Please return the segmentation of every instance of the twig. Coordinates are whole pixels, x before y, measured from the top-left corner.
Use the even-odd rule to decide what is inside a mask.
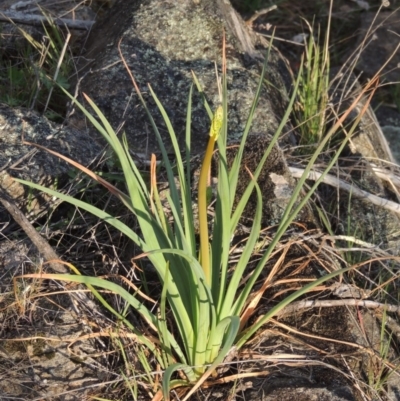
[[[10,214],[15,221],[19,224],[26,234],[46,260],[50,261],[49,265],[55,272],[64,274],[69,272],[67,268],[62,264],[54,261],[61,259],[44,238],[40,235],[22,212],[16,205],[14,200],[10,197],[4,189],[0,187],[0,202]],[[72,302],[72,306],[77,314],[82,314],[82,309],[78,308],[76,303],[79,302],[84,305],[93,312],[99,313],[96,304],[91,300],[88,297],[84,292],[78,292],[76,293],[69,293]]]
[[[17,169],[17,166],[23,161],[31,157],[36,153],[37,153],[37,149],[32,149],[17,160],[10,166],[11,160],[11,159],[5,164],[0,168],[0,172],[5,171],[3,170],[9,169],[7,170]]]
[[[372,165],[372,169],[377,176],[382,179],[386,181],[391,182],[397,187],[400,188],[400,177],[397,175],[385,169],[380,168],[374,165]]]
[[[261,16],[266,14],[273,10],[277,9],[277,5],[273,5],[269,7],[255,12],[249,19],[245,21],[246,25],[250,26],[251,27],[256,19],[257,19]]]
[[[374,301],[369,300],[349,299],[342,299],[340,300],[306,300],[292,303],[288,306],[277,313],[276,316],[280,316],[297,312],[300,309],[319,308],[326,307],[349,306],[353,306],[364,307],[370,309],[384,309],[388,312],[392,312],[396,313],[400,315],[400,306],[394,305],[390,305],[381,303]]]
[[[65,26],[70,29],[81,30],[90,30],[94,23],[94,21],[80,20],[67,19],[61,18],[56,18],[46,17],[38,15],[32,14],[28,14],[21,12],[0,12],[0,22],[8,22],[34,26],[40,26],[40,27],[44,24],[49,25],[50,23],[59,26]]]
[[[334,241],[339,240],[350,242],[354,244],[360,245],[366,248],[377,248],[377,245],[366,242],[359,239],[353,236],[339,235],[332,236],[328,235],[324,236],[324,239],[329,239]]]
[[[16,205],[14,201],[5,191],[4,189],[0,188],[0,202],[10,214],[15,221],[17,222],[39,251],[44,257],[47,261],[56,260],[60,258],[48,243],[35,229],[26,217]],[[68,272],[65,266],[59,263],[52,262],[50,265],[52,269],[58,273],[68,273]]]
[[[303,43],[299,43],[294,41],[279,37],[280,36],[271,35],[263,33],[259,33],[260,36],[268,39],[272,39],[275,41],[279,41],[281,42],[293,44],[293,45],[298,46],[305,47],[305,44]]]
[[[366,191],[360,189],[354,185],[352,185],[331,175],[326,175],[323,180],[324,183],[349,192],[356,197],[365,199],[374,204],[380,207],[382,207],[395,213],[400,214],[400,204],[394,202],[386,199],[381,198]],[[300,178],[304,172],[304,169],[297,168],[293,167],[288,167],[294,178]],[[314,171],[311,171],[306,179],[309,179],[315,181],[321,177],[322,173]]]

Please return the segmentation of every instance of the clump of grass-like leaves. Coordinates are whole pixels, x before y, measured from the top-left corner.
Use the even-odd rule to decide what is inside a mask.
[[[47,19],[47,24],[43,24],[44,33],[41,41],[37,40],[24,29],[16,25],[18,31],[22,38],[17,41],[18,46],[10,52],[6,49],[0,63],[0,100],[13,107],[21,106],[42,112],[49,118],[53,120],[60,119],[67,99],[60,88],[69,89],[68,81],[71,70],[71,58],[67,51],[71,35],[69,34],[64,38],[59,27],[56,26],[52,19],[43,14]],[[1,40],[0,45],[4,46]]]
[[[315,38],[313,28],[309,26],[310,33],[308,43],[305,43],[305,60],[303,72],[299,74],[300,82],[298,93],[298,101],[295,108],[296,112],[296,118],[299,124],[301,153],[308,154],[312,153],[324,134],[326,123],[326,115],[328,110],[329,96],[329,53],[328,49],[329,37],[329,29],[328,27],[322,50],[319,44],[320,38],[320,29]]]
[[[244,273],[255,250],[260,236],[263,209],[262,198],[257,182],[265,161],[287,122],[298,90],[299,78],[295,84],[289,105],[279,127],[255,171],[251,172],[251,181],[234,209],[234,201],[244,149],[264,80],[266,62],[233,165],[228,169],[226,154],[228,141],[226,64],[223,56],[222,69],[222,103],[214,114],[206,104],[210,119],[210,136],[199,179],[198,198],[200,241],[198,250],[194,220],[190,160],[192,89],[188,95],[185,155],[181,155],[174,129],[164,108],[149,84],[149,90],[163,117],[169,132],[175,154],[176,166],[172,166],[157,127],[134,80],[135,88],[146,110],[159,144],[170,190],[167,200],[171,216],[166,213],[159,196],[154,156],[152,160],[150,187],[145,181],[130,155],[126,141],[121,142],[104,116],[90,98],[84,96],[99,120],[95,119],[80,103],[75,103],[107,141],[120,163],[125,178],[126,194],[91,171],[63,156],[59,155],[101,184],[121,201],[130,213],[136,217],[141,233],[135,231],[114,216],[92,205],[41,186],[20,180],[25,184],[62,199],[95,215],[113,226],[136,244],[156,269],[162,290],[158,312],[153,312],[146,307],[140,292],[132,294],[121,286],[105,279],[80,275],[74,266],[75,275],[44,274],[40,277],[85,284],[107,310],[111,311],[152,353],[164,372],[161,392],[168,400],[171,387],[193,385],[185,399],[189,397],[216,368],[232,349],[240,349],[253,334],[278,311],[315,286],[350,269],[349,267],[324,276],[290,295],[250,326],[248,322],[261,297],[249,304],[249,298],[254,292],[254,286],[280,239],[336,160],[367,106],[363,110],[324,173],[302,199],[299,194],[317,158],[329,139],[339,128],[348,114],[357,104],[359,97],[319,143],[294,191],[277,231],[270,244],[263,252],[248,280],[243,284]],[[244,245],[242,253],[232,273],[228,273],[232,237],[234,236],[244,209],[254,190],[258,201],[250,234]],[[144,319],[148,329],[143,333],[126,318],[113,309],[96,288],[107,290],[118,295]],[[215,144],[218,148],[219,158],[217,175],[218,181],[211,238],[208,233],[209,225],[207,211],[207,177]],[[174,171],[176,171],[179,185],[175,182]],[[153,341],[154,335],[158,337],[158,342]],[[174,374],[180,370],[180,377]]]

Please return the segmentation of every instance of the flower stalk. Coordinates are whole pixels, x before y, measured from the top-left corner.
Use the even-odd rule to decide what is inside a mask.
[[[200,241],[200,251],[199,260],[204,272],[206,283],[211,288],[211,273],[210,262],[209,239],[207,211],[207,197],[208,179],[214,147],[222,127],[223,123],[223,108],[221,104],[216,110],[213,117],[210,129],[209,140],[202,164],[198,186],[198,212]]]

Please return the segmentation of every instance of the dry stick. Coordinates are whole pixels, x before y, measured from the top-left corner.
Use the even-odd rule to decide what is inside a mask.
[[[34,26],[40,26],[40,27],[44,24],[49,25],[50,23],[59,26],[65,26],[70,29],[81,30],[90,30],[94,23],[94,21],[78,20],[67,19],[61,18],[55,18],[45,17],[33,14],[27,14],[20,12],[0,12],[0,22],[8,22]]]
[[[46,261],[49,261],[50,266],[55,272],[64,274],[69,272],[63,264],[57,262],[55,261],[60,259],[58,255],[48,243],[35,229],[20,209],[16,206],[15,202],[6,192],[3,188],[0,188],[0,202],[10,214],[12,217],[20,226],[39,251],[39,253],[43,255]],[[70,293],[72,304],[72,306],[77,314],[82,313],[82,310],[78,309],[75,303],[77,301],[81,302],[94,312],[98,311],[98,308],[94,302],[88,298],[86,294],[81,291],[77,293]]]
[[[380,168],[373,164],[371,164],[372,169],[375,174],[380,178],[385,181],[392,183],[395,187],[400,188],[400,178],[399,176],[394,174],[387,170]]]
[[[356,197],[365,199],[374,204],[380,207],[382,207],[395,213],[400,214],[400,204],[386,199],[381,198],[366,191],[362,190],[357,187],[335,177],[331,175],[327,174],[323,180],[324,183],[349,192]],[[299,178],[304,174],[304,169],[301,169],[293,167],[289,167],[291,173],[295,178]],[[309,179],[315,181],[321,177],[322,173],[314,171],[311,171],[306,179]]]
[[[277,5],[274,5],[269,7],[255,12],[249,19],[245,21],[246,25],[252,27],[253,23],[261,16],[266,14],[276,9],[277,9]]]
[[[369,300],[349,299],[343,299],[339,300],[306,300],[293,303],[288,306],[277,313],[275,316],[280,316],[293,313],[298,312],[299,309],[303,309],[323,307],[351,306],[364,307],[370,309],[380,309],[385,310],[388,312],[394,312],[400,315],[400,306],[392,305],[385,304],[374,301]]]
[[[15,221],[17,222],[37,248],[39,253],[43,255],[46,261],[58,260],[60,258],[48,243],[35,229],[26,217],[16,205],[14,200],[6,193],[4,189],[0,188],[0,202],[10,214]],[[50,265],[52,269],[58,273],[68,273],[66,267],[59,263],[55,262],[51,262]]]

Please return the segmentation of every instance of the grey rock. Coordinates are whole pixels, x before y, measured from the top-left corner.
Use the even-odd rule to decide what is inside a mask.
[[[148,83],[151,85],[168,114],[182,150],[185,149],[186,112],[189,90],[193,82],[192,71],[196,75],[212,108],[216,107],[219,101],[215,72],[215,62],[220,72],[223,31],[226,31],[228,96],[228,139],[230,144],[238,143],[243,133],[259,81],[261,68],[268,44],[249,30],[227,1],[223,0],[213,1],[167,1],[153,0],[128,2],[120,0],[115,5],[108,18],[99,22],[89,37],[85,58],[80,67],[84,73],[79,89],[89,95],[119,134],[126,132],[130,150],[135,154],[148,159],[151,153],[159,153],[159,145],[148,117],[134,89],[128,72],[121,58],[120,49],[130,71],[137,83],[168,151],[172,150],[167,127],[149,92]],[[272,47],[267,70],[267,78],[270,84],[263,87],[250,131],[245,157],[249,170],[254,171],[282,118],[288,102],[287,90],[292,85],[291,76],[283,57]],[[293,183],[281,150],[276,146],[266,164],[265,173],[260,181],[264,196],[264,205],[268,205],[269,211],[265,211],[264,224],[275,224],[280,218],[287,202]],[[192,109],[192,132],[191,155],[197,155],[203,152],[208,139],[210,123],[201,95],[194,89]],[[87,122],[81,113],[75,113],[69,123],[83,129],[89,125],[90,134],[97,141],[101,141],[101,137]],[[287,184],[286,196],[277,197],[273,192],[276,185],[270,177],[270,172],[280,176]],[[245,171],[241,181],[244,185],[250,178]]]
[[[381,127],[384,134],[388,141],[391,150],[395,160],[398,165],[400,162],[400,149],[399,145],[400,131],[400,126],[394,126],[389,125]]]
[[[13,180],[13,176],[37,183],[48,185],[52,185],[56,179],[61,182],[74,167],[47,152],[36,148],[32,145],[25,144],[24,141],[40,145],[58,152],[86,166],[90,165],[102,149],[97,143],[93,142],[88,135],[70,127],[63,127],[57,126],[35,112],[19,108],[14,108],[4,105],[0,105],[0,185],[21,207],[28,202],[29,198],[26,194],[28,190]],[[35,209],[35,204],[30,203],[30,210]]]
[[[227,35],[229,114],[229,136],[232,141],[240,139],[247,120],[248,113],[258,84],[262,57],[266,50],[265,46],[260,52],[255,49],[256,37],[246,49],[229,25],[225,1],[166,1],[154,0],[126,2],[119,0],[109,18],[99,22],[90,35],[85,58],[91,60],[81,65],[87,73],[82,82],[80,89],[89,95],[104,113],[114,129],[127,132],[130,148],[136,152],[148,154],[160,150],[147,116],[134,89],[127,70],[122,62],[118,48],[120,43],[121,52],[147,103],[165,144],[169,148],[170,141],[165,124],[149,93],[148,84],[152,87],[165,108],[180,141],[183,146],[186,121],[186,111],[189,89],[193,82],[192,71],[197,75],[207,99],[214,108],[219,100],[216,81],[214,63],[220,66],[223,28]],[[287,101],[286,89],[282,77],[290,84],[290,77],[283,60],[276,51],[272,50],[268,68],[268,78],[272,84],[268,90],[264,88],[251,130],[252,135],[266,135],[275,133]],[[210,122],[198,93],[194,94],[192,128],[192,151],[195,155],[203,150],[208,136]],[[86,126],[80,115],[72,121],[80,127]],[[250,32],[240,23],[244,33],[251,39]],[[98,134],[91,129],[92,134],[98,139]]]
[[[287,378],[285,379],[275,379],[272,385],[268,382],[262,387],[255,390],[250,390],[246,395],[247,400],[280,401],[290,401],[294,400],[299,401],[355,401],[356,399],[353,395],[350,387],[344,386],[338,386],[337,388],[331,389],[308,384],[304,385],[304,381],[297,379]]]
[[[358,33],[357,41],[353,50],[358,51],[361,45],[363,49],[357,63],[357,69],[363,72],[366,78],[370,78],[376,74],[387,61],[391,58],[381,73],[383,79],[387,82],[397,82],[399,79],[399,74],[400,52],[395,50],[399,42],[398,37],[400,33],[400,25],[399,21],[400,13],[398,9],[392,12],[386,11],[380,12],[377,16],[375,12],[368,12],[363,15],[361,28]]]
[[[386,139],[387,139],[390,149],[397,164],[400,164],[400,144],[399,139],[400,131],[400,114],[397,108],[389,105],[382,105],[374,104],[375,108],[375,113]]]

